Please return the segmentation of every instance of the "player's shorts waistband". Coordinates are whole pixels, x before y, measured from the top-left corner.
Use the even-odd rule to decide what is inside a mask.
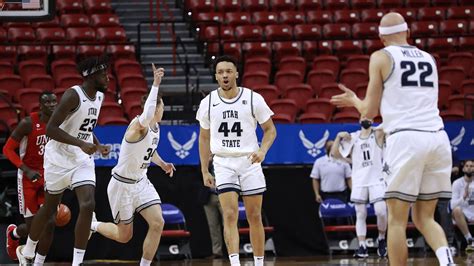
[[[123,177],[115,173],[112,173],[112,177],[118,181],[129,184],[134,184],[138,183],[142,180],[144,179],[142,178],[141,178],[137,180]]]
[[[250,155],[252,153],[237,153],[233,154],[215,154],[216,157],[225,158],[231,158],[246,157]]]
[[[408,128],[404,129],[396,129],[388,133],[389,136],[394,134],[397,133],[405,131],[414,131],[419,132],[432,133],[436,133],[444,130],[444,127],[441,128],[437,130],[428,130],[412,129]]]

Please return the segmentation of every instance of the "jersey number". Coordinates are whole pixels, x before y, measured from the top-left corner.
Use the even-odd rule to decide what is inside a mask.
[[[80,127],[80,131],[91,132],[92,132],[96,125],[97,121],[97,119],[92,119],[86,118]]]
[[[235,122],[230,130],[230,132],[236,133],[238,137],[240,137],[242,133],[241,124],[240,122]],[[219,127],[218,132],[224,133],[224,137],[228,137],[229,134],[228,123],[223,121]]]
[[[154,150],[152,148],[148,148],[147,150],[147,154],[148,155],[144,156],[144,160],[147,161],[148,161],[153,154]]]
[[[369,150],[367,150],[363,151],[364,162],[365,161],[369,161],[370,159],[370,154]]]
[[[425,79],[433,73],[433,69],[430,63],[426,62],[420,62],[416,65],[411,61],[401,61],[400,64],[401,69],[406,69],[402,74],[401,84],[403,87],[410,86],[432,87],[434,86],[433,82],[427,81]],[[423,71],[420,73],[419,80],[412,80],[408,79],[418,70]]]

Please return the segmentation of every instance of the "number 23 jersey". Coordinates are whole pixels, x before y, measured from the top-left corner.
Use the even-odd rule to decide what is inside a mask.
[[[246,88],[242,87],[238,87],[239,91],[236,97],[231,99],[224,99],[219,94],[219,89],[213,91],[201,101],[199,109],[195,118],[200,121],[200,126],[205,129],[210,129],[210,145],[211,153],[224,157],[229,156],[241,156],[253,153],[259,149],[256,133],[257,122],[260,124],[265,123],[273,114],[261,95]]]
[[[104,93],[97,92],[95,98],[90,98],[80,86],[73,86],[71,89],[75,90],[79,97],[79,103],[76,109],[72,110],[70,113],[59,127],[67,133],[72,136],[86,142],[93,143],[93,131],[97,123],[100,110],[104,97]],[[79,147],[60,142],[53,139],[51,139],[46,146],[45,151],[45,160],[52,164],[65,168],[74,168],[89,160],[94,160],[91,156],[82,151]]]

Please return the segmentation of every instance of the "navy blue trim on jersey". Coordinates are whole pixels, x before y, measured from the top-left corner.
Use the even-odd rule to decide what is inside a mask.
[[[78,85],[79,89],[80,87],[85,97],[89,100],[93,102],[95,102],[96,98],[96,94],[94,97],[95,98],[90,98],[83,88],[82,86]],[[97,92],[96,93],[97,95]]]
[[[386,191],[384,197],[384,199],[389,199],[393,198],[408,202],[412,203],[417,201],[418,196],[413,195],[401,192],[395,191]]]
[[[227,102],[219,95],[219,91],[217,89],[217,94],[221,101],[226,104],[232,104],[236,102],[240,99],[243,94],[244,89],[241,87],[236,87],[240,89],[239,95],[237,96],[235,100],[231,102]]]
[[[266,187],[260,187],[262,188],[250,189],[252,190],[241,191],[240,195],[241,194],[243,196],[247,196],[263,194],[263,192],[267,191],[266,190]]]
[[[448,191],[439,191],[441,192],[429,193],[419,193],[418,198],[418,200],[432,200],[442,198],[446,199],[450,199],[452,195],[452,192]]]
[[[135,212],[139,213],[145,209],[151,207],[151,206],[161,204],[161,200],[159,199],[155,199],[153,200],[152,200],[148,202],[141,205],[135,209]]]
[[[83,180],[85,181],[80,181],[72,184],[71,187],[71,189],[73,189],[83,186],[87,185],[91,185],[95,187],[95,181],[89,180]]]
[[[240,194],[240,189],[231,187],[225,187],[227,188],[219,189],[218,188],[217,193],[218,195],[229,192],[237,192],[235,193]]]
[[[383,81],[383,83],[387,82],[392,75],[394,71],[396,66],[395,65],[395,61],[392,55],[389,50],[382,49],[382,51],[384,51],[390,58],[392,62],[392,66],[391,70],[389,74]]]
[[[253,103],[253,93],[254,93],[252,89],[251,91],[251,97],[250,101],[251,99],[251,105],[250,103],[251,109],[251,113],[254,118],[255,118]]]
[[[425,130],[413,129],[407,128],[405,129],[396,129],[390,132],[389,131],[389,135],[392,135],[399,132],[408,131],[424,132],[429,133],[436,133],[444,130],[444,128],[441,128],[437,130]]]
[[[143,181],[143,178],[136,180],[124,177],[121,176],[116,173],[112,173],[112,177],[118,181],[124,183],[130,184],[134,184],[139,183],[142,179]]]
[[[212,90],[209,94],[209,100],[208,115],[209,121],[211,121],[210,114],[211,106],[211,102]]]

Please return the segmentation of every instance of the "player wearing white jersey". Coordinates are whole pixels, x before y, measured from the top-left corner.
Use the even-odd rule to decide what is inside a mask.
[[[107,71],[107,58],[92,57],[80,62],[77,68],[84,78],[84,83],[79,86],[74,86],[65,92],[50,119],[47,125],[46,133],[51,139],[46,146],[44,155],[45,201],[33,220],[26,246],[17,247],[17,254],[21,264],[27,264],[35,255],[35,250],[38,240],[42,233],[52,233],[48,231],[44,232],[44,224],[55,217],[58,205],[61,201],[62,195],[65,189],[73,189],[77,197],[79,205],[79,215],[76,222],[73,259],[72,266],[82,263],[89,236],[91,222],[95,205],[95,172],[92,154],[97,151],[106,156],[109,152],[109,148],[100,144],[93,134],[93,130],[96,124],[108,82]]]
[[[147,177],[147,172],[151,162],[156,164],[172,177],[175,169],[174,165],[163,161],[156,151],[159,141],[159,123],[162,119],[164,107],[162,99],[158,95],[160,82],[164,74],[164,68],[156,69],[153,63],[154,82],[146,101],[142,104],[143,110],[142,114],[132,120],[124,135],[121,145],[118,163],[112,170],[112,176],[107,190],[114,223],[92,222],[91,229],[110,239],[126,244],[133,236],[133,220],[135,211],[145,219],[149,226],[147,234],[143,243],[143,254],[140,262],[141,266],[150,265],[157,250],[164,224],[161,207],[161,200],[155,188]]]
[[[406,243],[406,230],[411,202],[413,202],[412,219],[418,229],[424,236],[427,242],[436,253],[441,266],[454,262],[443,230],[433,218],[438,198],[449,198],[451,194],[450,176],[452,162],[450,144],[437,108],[438,88],[438,81],[436,64],[432,56],[425,52],[408,44],[409,30],[404,18],[400,14],[391,12],[385,15],[380,21],[379,36],[385,47],[371,55],[369,67],[369,82],[365,99],[361,101],[355,93],[341,84],[340,87],[345,93],[332,97],[331,102],[340,107],[351,106],[357,107],[362,117],[372,118],[376,116],[379,109],[383,120],[383,127],[387,137],[384,170],[388,186],[385,195],[389,213],[388,238],[388,251],[391,265],[406,265],[408,254]]]
[[[238,78],[237,63],[233,57],[223,56],[215,60],[215,75],[220,87],[201,101],[196,117],[200,124],[199,151],[204,184],[209,187],[217,187],[220,203],[223,210],[224,226],[224,237],[232,266],[240,265],[239,256],[239,235],[237,226],[238,210],[238,196],[242,195],[250,228],[250,238],[253,249],[255,265],[263,266],[264,246],[265,239],[261,213],[263,193],[266,189],[265,179],[261,167],[261,163],[264,159],[276,136],[276,131],[271,118],[273,114],[261,95],[243,87],[237,87],[236,79]],[[263,138],[260,148],[257,140],[256,131],[257,121],[263,129]],[[215,155],[214,160],[215,179],[209,172],[209,157],[211,153]]]
[[[385,181],[382,176],[382,149],[384,142],[384,134],[382,130],[374,130],[372,126],[372,120],[368,119],[361,119],[360,124],[362,129],[352,133],[344,132],[338,133],[331,152],[335,157],[338,150],[342,157],[351,157],[352,161],[352,182],[351,201],[355,203],[356,217],[356,232],[359,242],[359,247],[353,256],[363,258],[368,257],[368,250],[365,242],[367,230],[366,220],[367,216],[367,203],[373,203],[376,217],[377,215],[377,225],[379,233],[378,238],[378,247],[377,252],[379,256],[383,257],[387,255],[387,251],[385,237],[387,226],[387,207],[383,199],[386,188]]]

